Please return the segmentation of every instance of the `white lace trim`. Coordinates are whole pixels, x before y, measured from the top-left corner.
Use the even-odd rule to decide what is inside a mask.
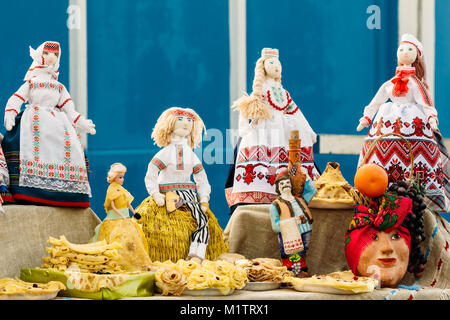
[[[87,182],[69,181],[50,178],[38,177],[39,176],[21,174],[19,178],[19,186],[24,187],[32,187],[42,189],[62,192],[75,193],[88,194],[91,198],[91,189],[89,183]]]

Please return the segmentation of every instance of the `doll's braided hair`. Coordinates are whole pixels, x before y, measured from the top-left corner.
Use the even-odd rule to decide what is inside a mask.
[[[409,230],[411,237],[411,247],[408,268],[408,272],[413,273],[416,278],[420,278],[422,276],[427,259],[420,248],[420,244],[425,241],[424,226],[424,213],[427,206],[425,202],[424,191],[420,185],[418,179],[414,179],[411,181],[398,181],[391,184],[388,191],[397,195],[410,198],[413,201],[412,212],[410,212],[401,224]]]
[[[260,120],[269,119],[271,116],[271,112],[268,106],[266,106],[263,100],[262,95],[263,95],[262,88],[267,76],[264,64],[265,60],[270,58],[266,56],[258,59],[256,63],[252,88],[252,92],[250,95],[246,95],[240,98],[234,102],[233,107],[239,110],[244,117],[248,119],[256,119]],[[275,81],[281,82],[281,74],[280,77],[275,79]]]

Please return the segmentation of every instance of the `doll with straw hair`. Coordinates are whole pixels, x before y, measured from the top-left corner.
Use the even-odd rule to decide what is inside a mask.
[[[316,180],[320,175],[314,164],[312,145],[316,142],[316,135],[301,111],[292,99],[288,91],[284,89],[281,83],[282,66],[279,60],[279,49],[264,48],[256,64],[251,95],[245,95],[234,102],[233,109],[239,110],[239,135],[241,140],[237,147],[235,163],[230,172],[225,190],[227,201],[232,211],[240,204],[270,204],[278,196],[275,190],[275,179],[279,172],[287,167],[288,163],[287,155],[291,130],[299,130],[302,148],[302,165],[310,178]]]
[[[189,108],[172,107],[164,111],[158,119],[151,135],[156,145],[162,148],[150,161],[145,179],[145,184],[149,195],[135,211],[141,215],[141,223],[149,244],[151,260],[164,261],[170,259],[174,261],[181,259],[213,259],[222,253],[226,251],[221,229],[214,215],[209,209],[209,203],[211,188],[206,173],[200,160],[193,150],[200,145],[205,127],[203,121],[195,111]],[[168,212],[167,194],[178,199],[176,210]]]

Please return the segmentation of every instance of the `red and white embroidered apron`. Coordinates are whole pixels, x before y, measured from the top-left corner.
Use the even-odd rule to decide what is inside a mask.
[[[427,197],[431,200],[430,207],[439,211],[445,210],[447,200],[444,191],[445,176],[443,171],[439,147],[428,122],[428,118],[424,111],[423,106],[415,102],[414,91],[419,89],[410,80],[408,93],[402,97],[397,97],[390,94],[391,102],[383,103],[374,118],[360,155],[358,167],[362,165],[362,161],[376,139],[385,133],[399,133],[411,143],[414,160],[414,175],[420,175],[422,185],[426,190]],[[379,140],[367,158],[366,163],[377,163],[386,169],[391,183],[395,181],[405,179],[409,176],[410,168],[410,154],[406,142],[395,136],[388,136]]]
[[[273,115],[272,119],[264,120],[252,124],[244,129],[240,128],[242,138],[236,160],[233,188],[231,192],[226,192],[227,200],[230,206],[239,202],[262,203],[271,203],[277,196],[274,183],[278,173],[288,165],[288,143],[291,130],[299,130],[302,148],[302,165],[312,179],[318,178],[319,174],[314,165],[313,152],[312,147],[316,140],[316,135],[300,110],[280,83],[273,80],[267,80],[263,86],[263,100],[271,110]]]

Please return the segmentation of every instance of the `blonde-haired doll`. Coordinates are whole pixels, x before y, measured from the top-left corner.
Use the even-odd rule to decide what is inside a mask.
[[[278,173],[288,166],[288,157],[289,135],[291,130],[299,130],[302,148],[301,157],[302,165],[311,179],[317,179],[319,175],[314,163],[312,146],[316,141],[316,135],[297,105],[293,101],[289,93],[283,87],[281,83],[281,75],[282,67],[280,62],[278,49],[264,48],[260,57],[256,62],[252,93],[244,96],[237,100],[233,106],[240,112],[239,123],[239,135],[241,139],[237,152],[234,166],[230,173],[225,192],[229,206],[233,208],[242,203],[251,203],[255,204],[262,203],[270,204],[278,196],[275,190],[275,180]]]
[[[163,112],[157,121],[152,133],[152,137],[157,145],[162,148],[149,163],[145,179],[145,183],[149,196],[135,211],[141,215],[141,223],[149,244],[151,260],[163,261],[170,259],[175,262],[179,259],[213,259],[226,251],[221,229],[214,215],[209,209],[209,203],[211,188],[206,173],[200,160],[192,149],[198,146],[201,141],[203,132],[205,128],[202,120],[194,110],[187,108],[172,107]],[[165,194],[170,191],[174,192],[180,198],[184,205],[173,212],[167,213]]]
[[[130,271],[143,270],[144,266],[149,264],[148,247],[146,239],[141,227],[135,220],[130,218],[129,210],[134,213],[135,212],[131,204],[134,198],[123,186],[124,178],[127,169],[122,163],[115,163],[110,166],[106,181],[110,184],[107,190],[104,206],[107,215],[103,222],[96,227],[93,241],[106,240],[107,243],[118,242],[123,246],[119,251],[121,258],[119,262],[122,268],[126,271]]]

